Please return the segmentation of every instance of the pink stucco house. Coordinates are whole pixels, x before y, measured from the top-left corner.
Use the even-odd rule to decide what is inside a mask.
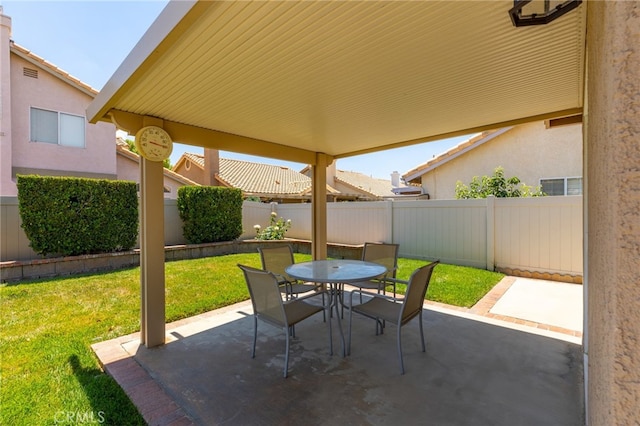
[[[108,123],[89,124],[86,118],[86,108],[95,97],[98,91],[49,62],[11,40],[11,18],[3,14],[0,8],[0,139],[0,197],[13,197],[17,195],[16,174],[35,174],[47,176],[68,176],[139,181],[139,157],[122,147],[118,148],[115,125]],[[196,183],[165,169],[165,198],[177,198],[177,187]]]

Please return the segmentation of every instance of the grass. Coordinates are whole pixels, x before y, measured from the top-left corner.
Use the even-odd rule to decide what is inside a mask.
[[[144,421],[126,395],[111,378],[102,372],[90,346],[94,343],[139,331],[139,267],[109,273],[30,281],[0,287],[0,424],[15,425],[96,423],[116,425],[143,425]],[[237,263],[260,267],[258,254],[236,254],[209,258],[166,263],[166,321],[170,322],[248,299],[248,292]],[[462,306],[471,306],[502,278],[501,274],[470,268],[440,264],[435,270],[427,299]],[[426,262],[400,258],[398,278],[407,279],[412,271]],[[296,262],[311,260],[309,255],[296,254]]]

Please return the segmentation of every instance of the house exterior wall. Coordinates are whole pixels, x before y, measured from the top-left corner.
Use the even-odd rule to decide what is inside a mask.
[[[12,138],[11,119],[11,93],[10,70],[10,46],[9,42],[11,33],[11,18],[0,13],[0,194],[10,194],[15,193],[15,185],[11,179],[11,171],[12,151],[11,142]]]
[[[140,179],[139,161],[137,161],[124,155],[117,155],[117,180],[124,180],[133,181],[139,183]],[[164,193],[164,198],[169,199],[177,199],[177,189],[185,185],[165,174],[164,177],[164,184],[165,190],[167,189],[170,191]]]
[[[3,171],[2,195],[10,196],[18,194],[14,179],[16,174],[32,174],[73,176],[116,179],[115,126],[109,123],[85,124],[85,148],[76,148],[30,141],[30,107],[34,107],[84,116],[86,108],[93,98],[48,72],[12,53],[10,57],[10,74],[3,74],[2,79],[9,78],[10,96],[11,101],[9,111],[3,110],[3,120],[11,120],[10,140],[3,139],[3,145],[10,143],[10,154],[4,145],[2,154],[8,153],[11,160],[11,182],[6,182],[7,174]],[[23,75],[23,67],[38,70],[38,79]]]
[[[578,124],[546,129],[543,122],[534,122],[517,126],[506,132],[462,155],[449,161],[422,175],[422,186],[432,199],[454,199],[456,182],[460,181],[468,186],[474,176],[492,175],[496,167],[502,166],[507,177],[516,176],[529,186],[538,186],[541,178],[582,177],[582,126]]]
[[[204,181],[204,170],[199,166],[194,164],[189,160],[179,163],[173,171],[191,180],[202,184]],[[190,163],[190,168],[185,166]]]
[[[586,206],[585,213],[587,224],[585,259],[587,288],[585,358],[587,402],[587,425],[631,425],[640,422],[640,284],[640,97],[640,2],[603,2],[589,1],[587,5],[587,74],[589,78],[587,88],[585,147],[586,179]]]

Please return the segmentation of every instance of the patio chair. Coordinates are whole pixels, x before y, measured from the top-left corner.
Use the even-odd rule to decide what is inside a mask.
[[[379,324],[384,320],[397,326],[397,345],[401,374],[404,374],[404,370],[401,341],[401,329],[414,318],[418,317],[423,352],[426,351],[423,331],[422,314],[424,301],[433,270],[440,261],[435,261],[414,271],[410,277],[404,299],[400,301],[382,294],[365,292],[361,289],[354,290],[350,293],[349,304],[349,324],[347,350],[347,354],[350,354],[352,329],[352,318],[354,312],[373,319]],[[364,293],[369,299],[360,305],[353,305],[353,297],[357,292],[360,296]]]
[[[252,351],[252,358],[255,358],[257,335],[258,319],[284,330],[286,338],[286,343],[284,369],[284,377],[288,377],[289,341],[293,326],[311,316],[325,309],[323,305],[316,305],[305,302],[305,300],[318,295],[317,293],[283,302],[279,288],[278,281],[275,275],[270,272],[238,264],[239,268],[243,271],[252,302],[254,315],[254,333]],[[331,328],[329,328],[329,338],[331,343]]]
[[[361,260],[381,264],[387,268],[387,274],[372,280],[350,283],[350,285],[363,289],[376,290],[378,294],[386,294],[386,286],[390,284],[393,286],[393,294],[396,299],[396,283],[400,282],[406,284],[408,281],[396,280],[396,276],[399,245],[397,244],[366,242],[364,245]],[[342,308],[344,313],[344,302]]]
[[[285,293],[285,299],[287,300],[298,297],[298,295],[312,291],[318,291],[322,289],[322,285],[314,283],[304,283],[291,277],[285,272],[285,268],[293,264],[294,260],[293,251],[290,245],[280,245],[278,246],[263,248],[258,248],[260,255],[263,270],[271,272],[275,275],[281,288],[281,292]]]
[[[350,285],[363,289],[370,289],[377,290],[377,293],[386,294],[386,286],[391,284],[393,288],[394,299],[396,296],[396,283],[401,282],[406,284],[406,281],[402,281],[396,280],[397,263],[398,257],[399,245],[395,244],[366,242],[363,247],[362,258],[363,261],[374,262],[382,265],[387,268],[387,274],[372,280],[360,282],[350,283]]]

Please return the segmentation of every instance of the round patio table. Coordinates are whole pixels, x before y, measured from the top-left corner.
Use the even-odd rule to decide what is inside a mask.
[[[344,284],[369,280],[385,274],[387,270],[384,266],[376,263],[357,260],[335,259],[333,260],[320,260],[298,263],[288,266],[284,271],[291,277],[304,281],[327,284],[330,286],[329,297],[329,303],[327,306],[330,335],[331,339],[331,324],[332,310],[335,306],[335,311],[341,339],[343,358],[346,354],[345,341],[338,304],[341,299],[340,295],[343,291]],[[333,354],[332,343],[330,349],[330,353]]]

